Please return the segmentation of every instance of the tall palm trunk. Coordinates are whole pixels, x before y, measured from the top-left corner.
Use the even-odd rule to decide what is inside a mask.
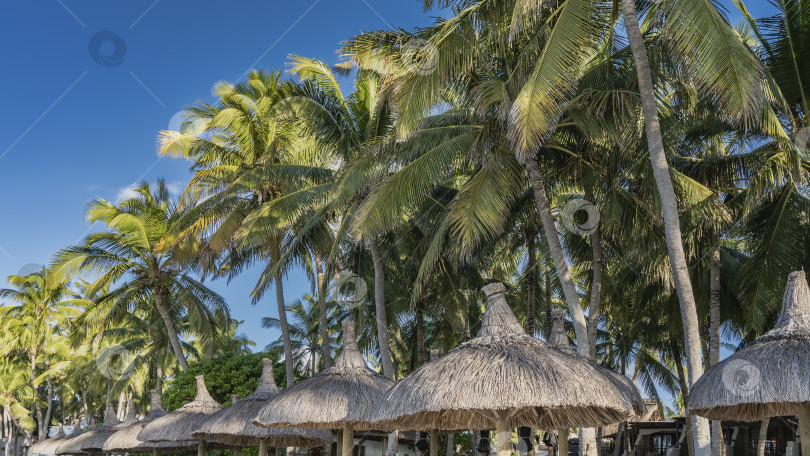
[[[544,333],[547,341],[550,336],[551,332],[552,318],[552,290],[551,269],[547,263],[545,270],[545,298],[546,303],[545,308],[545,316],[546,320],[545,324]]]
[[[184,371],[189,369],[189,365],[182,350],[177,332],[173,322],[166,306],[162,290],[157,289],[154,294],[156,307],[166,327],[167,332],[172,349],[181,367]]]
[[[375,237],[371,237],[369,244],[374,266],[374,289],[376,321],[379,348],[382,361],[384,375],[390,379],[395,381],[395,373],[391,356],[388,333],[388,329],[384,291],[384,265],[382,255],[379,246],[379,240]]]
[[[44,423],[45,435],[47,438],[47,433],[49,429],[49,424],[52,416],[53,406],[54,391],[53,382],[49,376],[46,382],[46,389],[47,405],[44,419],[43,423]]]
[[[710,333],[709,368],[720,362],[720,289],[721,259],[719,244],[717,239],[711,251],[710,280]],[[711,425],[712,431],[711,438],[712,454],[720,456],[724,456],[725,448],[722,432],[721,420],[712,420]]]
[[[665,151],[658,117],[657,104],[645,43],[639,27],[634,0],[621,0],[622,10],[625,27],[636,67],[648,146],[653,171],[662,207],[665,229],[666,240],[674,282],[679,298],[687,359],[687,365],[690,385],[694,385],[703,373],[697,311],[683,247],[676,198]],[[706,456],[710,454],[709,427],[707,419],[691,416],[692,437],[695,445],[693,456]]]
[[[757,447],[757,456],[764,456],[765,452],[767,437],[767,430],[770,422],[770,418],[766,418],[761,421]]]
[[[283,343],[284,351],[287,388],[291,387],[295,383],[294,374],[294,363],[292,345],[290,333],[286,313],[286,307],[284,302],[284,298],[281,271],[276,273],[274,280],[275,282],[275,290]]]
[[[563,292],[573,322],[577,340],[577,351],[583,356],[588,357],[590,351],[588,339],[587,324],[581,307],[577,290],[555,226],[548,197],[537,162],[534,157],[530,157],[525,160],[524,165],[533,188],[538,210],[549,249]]]
[[[595,359],[596,354],[597,332],[601,296],[602,280],[602,259],[601,238],[600,229],[597,227],[590,235],[593,262],[588,321],[588,336],[590,355],[590,359]]]
[[[424,304],[421,300],[416,303],[416,333],[417,355],[417,366],[421,366],[425,363],[424,340],[424,317],[423,312]]]
[[[537,265],[535,239],[536,234],[533,229],[526,229],[526,242],[528,262],[527,267],[527,305],[526,330],[529,335],[535,336],[535,312],[536,298],[537,276]]]
[[[322,341],[321,346],[324,359],[324,369],[332,368],[331,343],[329,333],[327,310],[325,296],[326,290],[324,266],[321,257],[315,254],[315,258],[317,273],[318,299],[318,305],[320,316],[320,334]]]

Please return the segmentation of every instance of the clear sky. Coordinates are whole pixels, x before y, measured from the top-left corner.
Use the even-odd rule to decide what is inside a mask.
[[[200,99],[212,101],[211,88],[218,80],[237,81],[251,68],[281,69],[291,52],[336,63],[339,42],[363,31],[399,26],[408,29],[431,22],[418,1],[366,0],[223,1],[155,0],[102,1],[94,0],[37,0],[4,2],[0,16],[0,86],[4,87],[0,112],[0,272],[1,287],[6,286],[5,278],[30,263],[47,264],[55,251],[82,238],[90,229],[84,218],[88,200],[100,197],[114,201],[126,193],[128,186],[145,179],[151,182],[162,176],[180,190],[189,177],[187,161],[156,157],[156,136],[184,106]],[[211,285],[228,299],[234,317],[244,321],[243,330],[261,347],[278,336],[260,327],[260,317],[277,315],[274,293],[254,307],[247,297],[259,273],[252,270],[226,286],[223,280]],[[288,303],[308,291],[308,282],[301,273],[291,273],[284,289]],[[121,37],[108,39],[99,52],[92,38],[104,30]],[[112,56],[99,64],[91,56]],[[116,56],[125,44],[121,60]]]
[[[4,2],[0,16],[0,87],[4,87],[0,117],[0,281],[29,264],[48,264],[55,251],[82,238],[90,229],[84,218],[87,202],[93,198],[120,199],[135,182],[163,177],[179,191],[190,176],[186,161],[156,157],[157,131],[170,127],[170,119],[186,105],[200,99],[211,101],[210,89],[218,80],[237,81],[251,68],[281,69],[290,53],[336,62],[338,43],[365,30],[396,27],[408,29],[431,23],[431,15],[423,13],[418,0],[347,0],[249,1],[131,0],[124,2],[89,0],[38,0]],[[277,315],[273,292],[261,303],[252,307],[247,296],[259,272],[251,270],[227,286],[222,280],[211,285],[227,298],[235,318],[245,321],[243,329],[260,348],[278,336],[260,327],[260,317]],[[302,273],[291,273],[284,287],[288,302],[308,292],[309,285]],[[773,11],[765,0],[748,0],[748,6],[756,17]]]

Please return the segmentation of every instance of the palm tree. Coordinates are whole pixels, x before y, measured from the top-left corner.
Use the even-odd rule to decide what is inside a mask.
[[[58,274],[98,274],[89,291],[90,295],[106,286],[114,285],[113,289],[99,300],[121,310],[146,302],[153,304],[162,321],[173,353],[183,370],[190,368],[183,351],[177,325],[180,318],[187,318],[195,333],[205,338],[214,337],[220,330],[218,315],[227,315],[228,311],[225,300],[188,273],[188,266],[180,261],[165,247],[171,240],[168,235],[176,229],[183,215],[172,200],[164,181],[159,181],[155,191],[145,182],[136,189],[137,196],[117,204],[102,199],[91,202],[87,215],[90,222],[103,222],[106,226],[106,230],[88,235],[80,244],[62,249],[57,253],[54,265]]]
[[[47,268],[26,276],[10,276],[8,280],[14,288],[0,289],[0,298],[9,299],[18,304],[3,308],[3,354],[7,355],[12,352],[17,351],[25,354],[29,362],[31,386],[38,400],[40,384],[38,377],[42,371],[40,363],[60,335],[60,331],[66,329],[68,319],[78,313],[65,302],[68,292],[66,281],[57,279]],[[38,437],[41,438],[47,430],[47,424],[50,420],[50,402],[44,419],[39,400],[34,403],[38,426]],[[49,399],[53,397],[53,386],[48,376],[46,394]]]
[[[29,385],[32,385],[25,369],[17,369],[11,364],[4,366],[3,372],[0,372],[0,405],[18,431],[23,434],[29,444],[33,443],[32,435],[30,431],[36,428],[35,422],[29,417],[30,411],[25,408],[23,402],[35,402],[34,389]],[[6,454],[10,454],[11,438],[7,437],[6,442]],[[38,438],[43,439],[42,434]]]
[[[197,254],[206,270],[232,277],[259,260],[267,263],[252,293],[253,303],[258,302],[269,288],[274,285],[283,341],[288,386],[294,384],[293,351],[285,309],[283,286],[282,250],[291,234],[287,231],[265,232],[261,239],[249,245],[233,243],[234,235],[247,215],[267,202],[275,200],[295,189],[294,179],[304,178],[313,167],[307,166],[295,157],[295,144],[301,142],[289,122],[282,121],[279,105],[288,95],[290,84],[282,82],[280,72],[251,71],[247,80],[234,85],[220,81],[214,89],[219,101],[215,106],[204,103],[189,107],[194,116],[185,123],[181,132],[162,131],[159,138],[161,145],[158,154],[185,158],[191,161],[194,174],[183,195],[182,206],[190,208],[185,218],[190,221],[182,232],[178,232],[176,242],[181,243],[187,240],[201,239]]]

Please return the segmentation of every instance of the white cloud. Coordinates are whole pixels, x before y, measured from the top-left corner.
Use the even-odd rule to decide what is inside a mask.
[[[133,183],[123,188],[119,189],[116,195],[116,202],[120,202],[125,200],[134,198],[140,195],[136,191],[138,185]]]
[[[174,181],[166,184],[167,189],[172,197],[179,197],[182,193],[185,187],[181,181]]]

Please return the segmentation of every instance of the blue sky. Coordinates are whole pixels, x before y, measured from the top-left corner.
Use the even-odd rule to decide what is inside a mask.
[[[210,89],[218,80],[237,81],[252,67],[281,69],[290,53],[336,62],[338,42],[364,31],[395,26],[407,29],[431,23],[431,15],[423,13],[418,0],[191,1],[187,0],[132,0],[125,2],[89,0],[37,0],[4,3],[0,17],[0,59],[3,63],[0,80],[4,89],[0,121],[0,211],[0,279],[18,272],[25,264],[48,264],[55,251],[82,238],[90,228],[84,218],[87,201],[96,198],[119,200],[135,182],[163,177],[179,191],[188,179],[188,164],[182,160],[158,159],[155,151],[156,136],[184,106],[200,99],[211,101]],[[227,286],[222,280],[211,285],[227,298],[235,318],[245,321],[243,331],[261,347],[278,336],[260,327],[260,317],[277,315],[273,294],[254,307],[247,296],[259,272],[250,270]],[[127,48],[118,47],[123,59],[102,65],[91,58],[92,38],[105,30],[117,35]],[[309,283],[300,272],[286,277],[285,294],[288,302],[309,291]],[[768,2],[749,0],[748,5],[755,16],[773,12]],[[115,49],[109,41],[99,54],[110,55]]]
[[[211,88],[218,80],[237,81],[253,66],[280,70],[291,52],[336,63],[338,43],[363,31],[398,26],[408,29],[430,23],[417,1],[363,0],[240,1],[134,0],[123,2],[82,0],[39,0],[4,3],[0,15],[0,59],[3,63],[0,81],[5,88],[0,113],[0,196],[0,277],[4,279],[29,263],[48,264],[55,251],[82,238],[90,228],[84,218],[87,201],[100,197],[114,201],[125,194],[128,186],[145,179],[153,183],[160,176],[180,190],[188,179],[188,164],[181,160],[156,157],[156,136],[184,106],[200,99],[212,101]],[[251,306],[248,295],[259,272],[252,270],[226,286],[224,281],[213,282],[211,286],[227,298],[235,318],[245,320],[244,331],[261,347],[278,336],[260,327],[260,317],[277,315],[273,291],[261,304]],[[120,36],[127,48],[118,66],[102,66],[92,59],[89,47],[92,37],[104,29]],[[284,287],[288,303],[308,291],[309,284],[302,273],[291,273]],[[114,54],[113,42],[101,49],[101,55]]]

